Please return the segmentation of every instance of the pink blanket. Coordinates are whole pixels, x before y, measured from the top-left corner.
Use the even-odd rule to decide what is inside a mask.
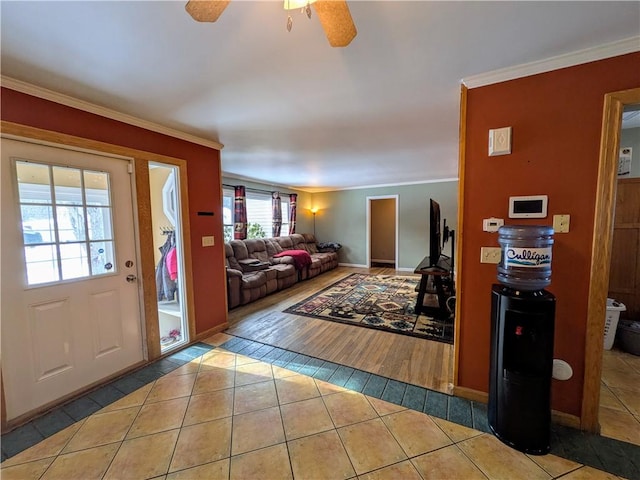
[[[293,258],[295,267],[298,270],[300,270],[306,266],[310,265],[312,262],[310,254],[304,250],[286,250],[273,256],[278,257],[290,256]]]

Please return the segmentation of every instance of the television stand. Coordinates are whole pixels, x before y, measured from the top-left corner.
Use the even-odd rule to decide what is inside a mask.
[[[447,300],[454,295],[453,280],[453,274],[451,266],[451,260],[445,256],[441,256],[435,264],[432,264],[429,256],[426,256],[415,269],[414,273],[422,275],[418,290],[418,295],[415,307],[416,318],[423,313],[439,320],[448,320],[452,317],[447,306]],[[438,301],[438,307],[426,306],[423,303],[430,277],[432,279]],[[449,283],[448,293],[445,283]]]

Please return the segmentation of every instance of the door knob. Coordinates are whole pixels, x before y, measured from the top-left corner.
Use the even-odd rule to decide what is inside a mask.
[[[136,281],[137,279],[136,275],[130,274],[128,276],[127,274],[126,280],[127,282],[132,283]]]

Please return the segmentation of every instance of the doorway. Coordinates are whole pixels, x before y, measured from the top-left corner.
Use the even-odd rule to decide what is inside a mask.
[[[613,224],[615,209],[615,197],[619,159],[620,135],[623,109],[627,105],[640,103],[640,88],[610,93],[605,95],[599,166],[599,173],[596,192],[596,203],[589,289],[587,323],[585,350],[585,369],[580,423],[580,428],[592,432],[599,432],[599,415],[603,350],[604,327],[606,314],[606,301],[610,270]]]
[[[178,166],[156,162],[149,162],[149,182],[151,202],[151,215],[154,249],[154,257],[156,268],[155,274],[161,355],[189,342],[189,333],[186,300],[186,290],[183,241],[180,198],[180,170]]]
[[[626,105],[623,112],[622,128],[620,135],[620,158],[615,199],[608,297],[620,303],[608,305],[607,316],[620,308],[618,325],[627,320],[640,322],[640,105]],[[637,387],[640,383],[640,367],[636,356],[623,350],[618,342],[610,343],[615,339],[616,331],[614,324],[605,328],[605,346],[601,382],[599,417],[601,435],[640,445],[640,408],[636,399],[638,395]]]
[[[369,268],[373,267],[398,268],[398,195],[392,195],[388,196],[383,196],[367,197],[367,265]]]
[[[3,377],[7,421],[11,421],[39,410],[90,385],[139,363],[144,360],[139,287],[131,159],[68,149],[61,145],[43,145],[17,139],[1,138],[2,217],[1,242],[2,284],[1,294]]]

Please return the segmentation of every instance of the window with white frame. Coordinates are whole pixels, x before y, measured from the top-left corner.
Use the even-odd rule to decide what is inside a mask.
[[[18,160],[15,165],[18,183],[18,192],[23,234],[27,281],[29,286],[108,274],[117,271],[113,233],[110,179],[109,174],[104,172]]]
[[[266,238],[272,236],[272,201],[271,194],[266,192],[247,191],[246,196],[247,224],[247,238]],[[233,239],[234,223],[234,190],[225,188],[223,191],[223,215],[224,237],[225,243]],[[282,223],[281,228],[281,236],[288,235],[289,229],[289,203],[288,194],[281,194]]]

